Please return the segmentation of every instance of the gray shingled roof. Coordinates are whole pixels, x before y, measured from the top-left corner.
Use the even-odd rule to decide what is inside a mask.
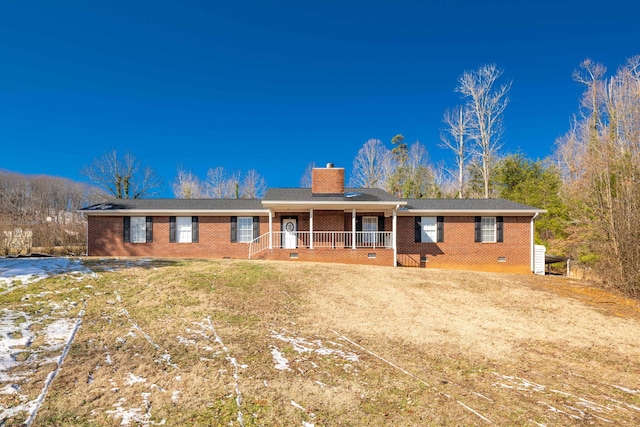
[[[541,212],[544,210],[505,199],[442,199],[406,199],[407,202],[406,209],[425,210],[458,211],[458,210],[473,211],[537,211]]]
[[[345,189],[345,194],[312,194],[311,188],[272,188],[267,191],[263,201],[276,201],[281,202],[285,201],[306,202],[313,202],[317,201],[330,202],[383,202],[396,203],[404,201],[392,195],[381,189],[371,188]]]
[[[119,199],[109,200],[102,203],[82,208],[81,211],[87,211],[91,212],[96,211],[131,210],[155,210],[160,211],[167,210],[183,210],[187,211],[202,210],[264,210],[260,199],[172,199],[168,198],[158,199],[149,199]]]
[[[174,199],[167,198],[161,199],[114,199],[80,209],[84,213],[127,210],[150,211],[194,211],[217,210],[222,211],[265,210],[262,202],[328,202],[344,203],[355,202],[377,202],[398,203],[407,202],[402,210],[453,211],[490,211],[494,212],[501,211],[542,212],[545,210],[503,199],[400,199],[380,189],[345,189],[345,194],[312,194],[311,189],[291,188],[273,188],[268,190],[264,199]]]

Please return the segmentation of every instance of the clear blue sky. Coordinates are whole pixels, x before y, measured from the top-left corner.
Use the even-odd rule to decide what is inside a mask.
[[[602,63],[612,72],[630,57],[640,53],[640,28],[635,1],[408,1],[39,1],[3,0],[0,5],[0,168],[28,174],[50,174],[82,181],[81,168],[108,150],[128,151],[153,168],[165,183],[163,195],[170,196],[169,186],[179,165],[204,178],[209,168],[219,166],[232,170],[256,169],[272,187],[296,187],[306,166],[313,161],[322,166],[330,161],[350,172],[353,158],[366,139],[379,138],[390,146],[390,138],[401,132],[408,142],[422,141],[434,162],[451,160],[450,153],[438,147],[443,111],[462,103],[454,89],[460,73],[494,62],[513,83],[505,116],[504,153],[521,151],[533,159],[550,155],[556,138],[567,131],[583,89],[571,79],[572,73],[586,57]]]

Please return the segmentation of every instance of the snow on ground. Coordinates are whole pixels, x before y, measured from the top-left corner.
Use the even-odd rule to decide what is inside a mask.
[[[47,301],[51,292],[42,292],[37,294],[29,294],[22,297],[23,307],[34,305],[44,308],[32,314],[5,306],[0,306],[0,426],[10,418],[27,415],[24,425],[31,425],[38,409],[45,397],[49,386],[59,371],[81,321],[83,310],[79,314],[77,309],[80,302],[66,298],[63,304]],[[64,258],[2,258],[0,262],[0,297],[19,288],[24,288],[36,282],[55,275],[63,275],[79,281],[88,276],[95,278],[95,274],[81,264],[79,260]],[[34,399],[21,393],[22,386],[40,369],[51,369],[52,362],[56,366],[48,374],[43,388],[38,396]],[[54,293],[69,293],[79,288],[59,289]],[[37,337],[42,344],[36,349],[33,344]],[[11,399],[2,398],[8,395],[16,397]]]
[[[0,295],[10,291],[13,287],[33,283],[51,276],[59,274],[64,274],[81,280],[85,275],[96,275],[92,271],[83,266],[79,260],[67,258],[4,258],[0,260]]]

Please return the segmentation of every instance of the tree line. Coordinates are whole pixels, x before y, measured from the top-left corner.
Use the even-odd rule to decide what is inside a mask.
[[[100,200],[103,196],[99,190],[86,184],[72,181],[68,179],[43,175],[33,176],[5,171],[0,171],[0,253],[4,255],[36,252],[55,253],[53,252],[82,254],[86,249],[86,221],[82,215],[77,213],[77,209]]]

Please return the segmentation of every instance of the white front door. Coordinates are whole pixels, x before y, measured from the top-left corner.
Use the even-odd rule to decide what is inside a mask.
[[[297,220],[294,218],[287,219],[283,219],[283,223],[284,238],[283,247],[286,249],[292,249],[297,248]]]

